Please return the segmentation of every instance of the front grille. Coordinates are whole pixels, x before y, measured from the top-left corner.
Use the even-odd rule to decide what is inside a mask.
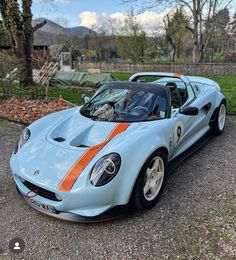
[[[29,190],[37,192],[38,195],[47,199],[55,201],[62,201],[56,197],[55,193],[52,192],[44,189],[33,184],[25,180],[21,182],[29,189]]]

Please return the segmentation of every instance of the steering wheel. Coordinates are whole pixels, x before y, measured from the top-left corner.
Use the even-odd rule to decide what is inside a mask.
[[[143,115],[147,113],[148,111],[148,109],[146,107],[142,106],[138,105],[140,106],[137,106],[131,109],[130,113],[138,114]]]

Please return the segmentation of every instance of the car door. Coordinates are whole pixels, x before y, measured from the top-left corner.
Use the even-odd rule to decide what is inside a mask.
[[[171,142],[172,149],[171,150],[171,159],[175,158],[177,156],[183,152],[187,149],[194,143],[197,141],[197,129],[198,115],[188,115],[182,114],[180,113],[181,109],[187,106],[194,106],[194,101],[196,97],[191,85],[190,84],[187,86],[188,98],[181,108],[177,109],[172,109],[171,117],[172,125],[172,133],[170,138]]]
[[[171,150],[171,156],[170,160],[177,156],[183,152],[190,146],[191,140],[193,136],[195,131],[193,126],[195,125],[195,120],[196,120],[194,116],[189,116],[181,114],[177,111],[173,116],[171,120],[172,122],[172,128],[170,140],[172,149]]]

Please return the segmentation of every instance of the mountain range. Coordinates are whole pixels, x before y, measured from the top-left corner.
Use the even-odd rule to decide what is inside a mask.
[[[35,44],[38,45],[47,45],[54,44],[54,42],[58,39],[75,36],[82,37],[86,36],[87,35],[95,35],[96,33],[92,30],[88,28],[83,26],[71,27],[64,27],[48,19],[42,18],[38,18],[34,20],[33,21],[33,25],[39,24],[45,20],[46,20],[47,23],[42,27],[38,30],[36,31],[35,36]]]

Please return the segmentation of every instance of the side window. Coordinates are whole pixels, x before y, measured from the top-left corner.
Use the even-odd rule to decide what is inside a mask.
[[[182,89],[182,96],[181,94],[182,98],[183,102],[181,107],[183,107],[190,103],[195,97],[195,94],[193,90],[191,85],[187,85],[185,90]],[[174,117],[178,114],[179,108],[173,108],[172,106],[171,110],[171,114],[173,118]],[[180,92],[181,93],[181,89]]]
[[[195,95],[191,85],[188,84],[187,87],[187,98],[185,102],[184,102],[182,106],[184,106],[191,102],[195,97]]]

